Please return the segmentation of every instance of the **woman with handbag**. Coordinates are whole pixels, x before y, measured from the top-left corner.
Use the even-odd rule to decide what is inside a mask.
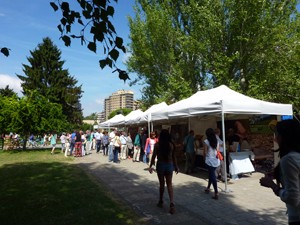
[[[114,147],[113,152],[113,161],[114,163],[118,163],[120,162],[119,159],[119,155],[121,147],[120,134],[118,131],[115,134],[115,136],[113,144]]]
[[[224,182],[225,182],[226,177],[225,176],[225,170],[224,153],[224,144],[220,137],[220,134],[221,132],[219,128],[217,128],[214,130],[218,143],[218,154],[220,154],[220,158],[219,156],[220,162],[220,166],[217,168],[216,173],[217,177],[220,177],[221,181]],[[230,178],[226,179],[229,180],[229,179]]]
[[[214,190],[214,194],[213,199],[218,200],[219,195],[217,186],[216,171],[217,167],[219,167],[220,163],[217,152],[218,142],[214,131],[211,127],[206,130],[206,135],[207,139],[204,140],[204,154],[205,162],[207,166],[209,174],[209,178],[207,188],[205,189],[205,193],[210,193],[210,187],[212,183]]]
[[[150,137],[146,139],[145,150],[144,150],[146,159],[148,158],[149,162],[148,160],[149,164],[150,164],[152,158],[154,147],[154,146],[157,142],[156,134],[155,132],[151,132],[150,135]],[[146,161],[147,163],[147,160]]]

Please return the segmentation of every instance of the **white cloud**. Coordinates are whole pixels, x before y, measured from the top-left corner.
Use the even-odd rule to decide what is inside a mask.
[[[94,101],[98,104],[102,104],[103,106],[105,98],[103,97],[101,98],[99,98]]]
[[[132,55],[132,53],[128,52],[127,52],[123,55],[122,60],[122,61],[125,65],[126,64],[128,60]]]
[[[0,13],[0,16],[3,17],[6,15],[4,13]]]
[[[0,88],[5,88],[8,84],[10,89],[11,89],[19,95],[21,95],[22,89],[21,84],[21,80],[19,78],[4,74],[0,74]]]

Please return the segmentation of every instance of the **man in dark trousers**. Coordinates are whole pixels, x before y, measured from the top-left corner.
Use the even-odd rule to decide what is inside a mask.
[[[148,137],[148,132],[147,128],[144,128],[143,131],[141,139],[141,148],[140,161],[144,161],[142,162],[146,163],[143,159],[145,152],[144,152],[146,141]]]

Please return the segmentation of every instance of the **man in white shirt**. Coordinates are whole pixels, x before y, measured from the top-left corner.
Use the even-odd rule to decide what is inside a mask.
[[[127,139],[126,134],[123,130],[122,133],[120,137],[121,145],[121,157],[119,157],[123,160],[127,159]]]
[[[113,161],[113,150],[115,135],[116,130],[114,129],[113,128],[109,135],[109,139],[108,154],[108,160],[109,162]]]
[[[94,135],[96,142],[96,153],[99,153],[101,145],[101,135],[96,128],[96,131]]]

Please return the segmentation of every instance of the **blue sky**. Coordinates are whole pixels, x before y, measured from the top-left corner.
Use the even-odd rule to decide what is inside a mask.
[[[81,99],[84,117],[94,112],[99,112],[103,110],[104,99],[111,95],[112,93],[122,89],[127,90],[132,90],[134,93],[134,98],[137,99],[141,97],[141,86],[130,86],[118,78],[118,73],[112,73],[112,69],[108,68],[101,70],[98,62],[101,57],[102,50],[96,54],[90,51],[78,41],[73,41],[70,47],[65,47],[63,41],[59,40],[60,34],[57,28],[61,16],[60,12],[55,12],[49,4],[51,0],[32,0],[34,1],[22,0],[15,1],[9,0],[1,0],[0,11],[0,25],[1,29],[0,42],[0,47],[7,47],[11,49],[10,56],[6,57],[0,54],[0,88],[4,88],[8,84],[15,92],[21,93],[20,81],[15,74],[24,75],[22,64],[30,65],[26,58],[30,56],[30,51],[34,50],[44,37],[50,37],[54,43],[62,52],[61,59],[65,61],[64,68],[69,70],[70,75],[74,76],[78,81],[78,85],[82,84],[83,96]],[[115,8],[115,14],[112,20],[118,35],[123,38],[126,46],[129,41],[129,29],[127,15],[134,16],[133,8],[134,0],[119,0]],[[118,63],[118,68],[127,69],[123,63],[129,55],[121,54]],[[132,79],[136,76],[130,73]]]

